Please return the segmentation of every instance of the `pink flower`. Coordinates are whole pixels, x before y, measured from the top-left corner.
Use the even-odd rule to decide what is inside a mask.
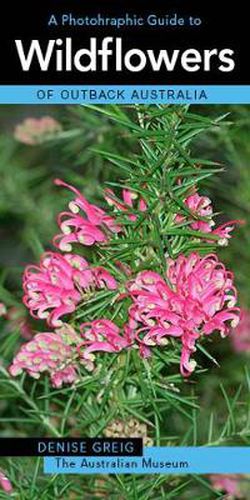
[[[241,475],[233,474],[214,474],[209,476],[213,487],[214,489],[225,492],[228,495],[230,495],[230,497],[235,499],[239,498],[243,498],[239,486]]]
[[[3,491],[7,493],[11,493],[13,490],[13,489],[12,485],[10,481],[2,470],[0,468],[0,486],[3,490]]]
[[[245,224],[245,221],[241,220],[231,220],[219,226],[211,233],[218,236],[219,236],[218,245],[222,246],[226,246],[228,245],[228,241],[232,236],[231,232],[234,230],[236,225],[241,225]]]
[[[250,311],[246,309],[241,309],[240,321],[238,325],[235,329],[231,331],[231,339],[233,347],[236,352],[250,353]]]
[[[123,201],[119,201],[112,190],[108,188],[105,191],[105,198],[109,205],[116,207],[119,211],[126,212],[133,211],[136,200],[137,202],[137,211],[145,212],[147,209],[147,205],[143,198],[139,198],[137,192],[126,189],[123,189],[122,192]],[[131,221],[135,221],[137,219],[137,215],[132,213],[132,214],[127,215]]]
[[[195,368],[196,362],[190,358],[196,350],[195,344],[198,339],[205,335],[210,335],[217,329],[223,337],[228,334],[232,326],[236,326],[239,321],[239,308],[235,306],[237,298],[236,290],[233,284],[233,276],[218,259],[214,254],[203,257],[196,253],[192,253],[188,258],[181,254],[176,260],[167,259],[168,268],[165,279],[157,273],[152,271],[142,271],[132,280],[128,284],[128,289],[133,302],[129,310],[129,327],[133,329],[142,355],[149,356],[152,347],[157,345],[161,346],[166,344],[169,336],[175,337],[181,341],[182,347],[180,369],[183,376],[189,376]]]
[[[109,233],[117,233],[121,231],[121,227],[117,224],[113,218],[106,214],[106,212],[100,208],[88,202],[82,194],[77,189],[72,186],[67,184],[59,179],[55,179],[55,184],[59,186],[63,186],[75,193],[76,197],[74,200],[69,203],[70,212],[65,211],[59,214],[58,219],[58,224],[63,234],[56,235],[53,241],[56,247],[60,248],[63,251],[72,251],[72,243],[79,243],[88,246],[94,245],[96,243],[105,243],[108,239]]]
[[[175,222],[178,224],[188,221],[190,224],[191,229],[205,233],[210,233],[219,237],[219,239],[217,242],[219,246],[228,246],[228,240],[232,237],[231,233],[235,228],[235,224],[242,224],[245,222],[241,220],[235,220],[229,221],[219,226],[215,230],[212,229],[215,224],[213,217],[213,213],[212,202],[208,197],[202,196],[196,193],[191,195],[184,199],[184,203],[190,211],[190,217],[182,214],[177,214],[175,217]],[[201,219],[205,218],[205,220]]]
[[[102,352],[117,353],[130,345],[130,339],[127,335],[121,336],[119,327],[111,321],[107,319],[99,319],[87,323],[83,323],[80,328],[82,340],[81,344],[78,348],[83,360],[87,363],[88,369],[93,369],[94,365],[93,362],[95,358],[94,352]]]
[[[82,364],[89,372],[94,369],[95,352],[100,352],[117,353],[131,345],[133,338],[125,331],[123,337],[119,328],[111,321],[107,319],[99,319],[81,325],[79,334],[69,325],[65,323],[53,333],[40,333],[35,336],[33,340],[23,345],[18,353],[15,357],[9,369],[10,374],[15,377],[21,374],[25,371],[32,377],[38,379],[44,371],[49,374],[52,385],[57,388],[62,386],[62,384],[71,384],[79,380],[79,369]]]
[[[86,260],[82,257],[76,255],[68,254],[64,256],[58,253],[52,252],[48,252],[42,255],[39,266],[32,265],[26,267],[23,278],[23,283],[24,293],[23,301],[33,317],[37,319],[46,319],[49,325],[53,327],[61,326],[62,322],[60,318],[66,314],[74,312],[78,303],[95,288],[101,288],[106,287],[112,290],[116,288],[116,280],[104,269],[99,267],[95,268],[91,268]]]
[[[194,230],[203,232],[208,233],[212,231],[212,228],[215,224],[212,218],[213,212],[211,201],[208,197],[201,196],[197,193],[189,196],[184,200],[184,203],[191,213],[190,217],[178,214],[176,215],[175,220],[176,223],[181,223],[187,220],[192,221],[190,227]],[[206,218],[203,220],[199,219],[199,217]]]
[[[92,269],[92,273],[94,280],[95,286],[98,288],[107,288],[111,290],[115,290],[117,287],[117,283],[114,277],[107,271],[102,267],[100,266],[98,267],[93,267]]]
[[[33,340],[23,345],[18,353],[15,357],[9,369],[10,374],[15,377],[25,371],[32,377],[38,379],[42,373],[46,372],[50,374],[51,382],[54,387],[61,387],[63,383],[70,384],[78,380],[77,367],[80,360],[77,352],[76,345],[80,342],[80,338],[76,335],[74,331],[68,329],[66,334],[59,331],[56,333],[43,333],[37,334]]]
[[[53,118],[49,116],[45,116],[40,118],[29,118],[25,119],[22,123],[18,124],[15,129],[14,134],[15,139],[25,144],[32,145],[36,145],[43,142],[48,139],[54,138],[62,129],[60,123]]]

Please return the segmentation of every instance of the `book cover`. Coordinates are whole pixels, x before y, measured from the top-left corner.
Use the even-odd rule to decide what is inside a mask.
[[[250,97],[248,19],[245,3],[222,7],[216,2],[174,1],[154,3],[105,1],[84,2],[63,0],[38,3],[4,4],[1,9],[0,146],[0,479],[0,498],[24,500],[163,499],[250,499],[250,367],[249,233],[250,211],[250,178],[249,169]]]

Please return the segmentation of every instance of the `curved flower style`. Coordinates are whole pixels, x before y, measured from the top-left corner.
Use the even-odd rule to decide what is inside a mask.
[[[62,232],[62,233],[55,236],[53,242],[60,250],[68,252],[72,251],[72,243],[79,243],[90,247],[96,243],[105,243],[108,239],[108,232],[117,233],[121,231],[121,227],[117,224],[113,218],[106,214],[106,212],[93,204],[89,203],[83,195],[75,188],[59,179],[54,180],[56,185],[65,187],[73,192],[77,197],[69,203],[70,212],[65,211],[59,214],[58,219],[58,224]]]
[[[65,323],[53,333],[49,332],[37,334],[31,341],[23,345],[18,353],[13,360],[9,370],[10,374],[15,377],[25,371],[32,377],[38,379],[42,373],[47,372],[50,376],[51,382],[54,387],[58,388],[65,384],[71,384],[79,379],[78,374],[78,370],[81,364],[90,372],[94,369],[95,352],[99,352],[118,353],[123,349],[130,346],[131,340],[126,334],[122,336],[120,330],[112,321],[105,319],[99,319],[81,325],[79,334],[69,325]]]
[[[68,254],[64,256],[58,253],[52,252],[48,252],[42,255],[39,266],[32,265],[27,267],[24,272],[23,281],[24,295],[23,300],[24,304],[28,307],[32,316],[37,319],[46,319],[49,325],[56,328],[62,324],[61,317],[66,314],[72,313],[85,294],[89,294],[93,287],[102,288],[105,286],[110,289],[115,289],[117,285],[115,279],[104,269],[99,267],[95,268],[90,268],[88,262],[82,257],[76,255]]]
[[[195,368],[196,362],[190,359],[195,350],[195,342],[203,335],[210,335],[217,329],[222,336],[228,335],[231,327],[237,326],[239,319],[239,308],[235,306],[237,298],[236,290],[233,284],[233,276],[218,259],[216,255],[212,254],[202,257],[198,253],[193,253],[188,257],[181,255],[175,260],[168,259],[168,268],[165,279],[157,273],[150,271],[144,271],[138,274],[136,278],[128,283],[128,289],[133,302],[129,312],[130,317],[129,327],[135,331],[135,336],[140,346],[141,356],[150,356],[150,347],[157,345],[163,345],[167,343],[168,336],[177,337],[182,341],[182,348],[180,369],[183,376],[189,376]]]
[[[234,350],[239,353],[241,352],[244,353],[250,353],[250,311],[246,309],[241,309],[240,321],[238,325],[235,329],[231,331],[231,339]]]
[[[243,496],[240,490],[240,480],[242,476],[243,475],[231,474],[214,474],[209,476],[213,487],[215,489],[223,492],[230,496],[231,499],[243,498]]]
[[[221,246],[226,246],[228,245],[228,241],[232,236],[232,232],[235,228],[236,225],[241,225],[245,224],[245,220],[231,220],[219,226],[214,230],[213,230],[212,234],[219,236],[218,245]]]
[[[147,211],[147,205],[143,198],[139,198],[137,192],[126,189],[123,189],[122,192],[123,201],[119,201],[115,196],[115,194],[112,189],[107,188],[105,191],[105,198],[108,204],[115,207],[120,211],[125,212],[129,212],[130,208],[134,208],[135,201],[137,200],[138,203],[137,210],[143,212]],[[137,215],[133,214],[129,214],[128,216],[131,221],[135,221],[137,219]]]
[[[197,193],[189,196],[183,201],[186,206],[194,216],[193,219],[191,214],[190,216],[191,223],[190,226],[193,230],[201,231],[205,233],[208,233],[212,231],[212,228],[215,224],[212,218],[213,213],[212,204],[211,200],[205,196],[201,196]],[[190,218],[180,214],[177,214],[175,218],[175,223],[181,223]],[[199,220],[199,217],[204,217],[208,220]]]
[[[117,283],[114,277],[107,271],[102,267],[100,266],[98,267],[93,267],[92,270],[92,274],[94,279],[94,283],[95,287],[100,288],[107,288],[111,290],[115,290],[117,287]]]
[[[240,220],[235,220],[229,221],[219,226],[215,229],[211,229],[216,225],[213,219],[213,212],[212,203],[210,199],[205,196],[201,196],[197,193],[191,195],[184,199],[184,203],[190,211],[190,217],[178,213],[175,217],[175,222],[178,224],[186,221],[190,222],[190,228],[196,231],[200,231],[204,233],[210,233],[214,235],[219,237],[217,242],[219,246],[228,246],[228,241],[232,236],[231,234],[237,224],[244,224],[244,221]],[[200,216],[203,219],[199,219]]]
[[[94,366],[93,362],[95,358],[94,352],[104,352],[115,353],[119,352],[130,345],[130,339],[126,336],[121,336],[119,327],[111,321],[107,319],[99,319],[91,322],[83,323],[80,328],[82,340],[81,344],[78,348],[81,353],[82,359],[86,361],[88,365],[88,369],[93,369]]]
[[[67,335],[61,335],[57,333],[43,333],[37,334],[33,340],[23,345],[10,366],[9,371],[12,376],[16,376],[25,371],[32,377],[38,379],[43,372],[49,372],[52,384],[56,388],[61,387],[63,383],[71,384],[78,379],[77,370],[77,365],[79,361],[79,357],[74,344],[80,341],[74,332],[67,332]]]
[[[15,139],[25,144],[30,145],[36,145],[46,140],[54,137],[61,132],[62,128],[61,124],[51,116],[45,116],[40,118],[29,118],[25,119],[22,123],[18,124],[15,129],[14,134]]]
[[[13,489],[12,485],[10,481],[3,471],[0,468],[0,486],[5,493],[10,493],[14,490]]]

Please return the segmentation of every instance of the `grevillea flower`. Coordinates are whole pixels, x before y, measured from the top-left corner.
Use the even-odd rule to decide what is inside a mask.
[[[197,193],[191,195],[184,199],[184,203],[190,211],[190,217],[182,214],[177,214],[175,217],[175,222],[178,224],[188,221],[190,224],[190,228],[196,231],[200,231],[204,233],[210,233],[214,235],[219,237],[217,242],[219,246],[228,246],[228,240],[232,237],[231,232],[235,229],[235,225],[244,224],[244,221],[240,220],[235,220],[229,221],[221,225],[214,229],[215,223],[213,219],[213,212],[212,203],[210,199],[205,196],[201,196]]]
[[[63,383],[70,384],[78,380],[77,368],[80,361],[76,347],[80,340],[73,330],[71,331],[68,329],[66,333],[61,332],[55,333],[43,333],[37,334],[33,340],[23,345],[18,353],[15,357],[9,369],[10,375],[15,376],[20,375],[24,370],[32,377],[38,379],[43,372],[49,373],[53,387],[61,387]]]
[[[231,499],[243,498],[243,496],[240,490],[240,483],[241,475],[233,474],[215,474],[209,476],[213,487],[215,489],[223,492],[230,496]]]
[[[34,378],[40,378],[40,375],[45,372],[49,374],[53,387],[61,387],[63,383],[71,384],[79,379],[78,370],[81,364],[90,372],[94,369],[95,352],[100,352],[117,353],[130,345],[130,340],[126,335],[122,336],[119,328],[111,321],[107,319],[99,319],[81,325],[79,334],[69,325],[64,323],[60,328],[55,330],[55,333],[40,333],[35,336],[33,340],[23,345],[8,370],[13,377],[19,375],[24,371]]]
[[[133,191],[127,189],[123,189],[122,192],[123,202],[117,199],[113,191],[109,188],[105,190],[105,198],[108,204],[115,207],[118,210],[124,212],[128,212],[136,208],[137,211],[145,212],[147,209],[147,205],[143,198],[139,197],[137,193]],[[137,214],[129,214],[128,216],[131,221],[135,221],[137,218]],[[135,207],[135,202],[137,202],[137,207]]]
[[[190,227],[194,230],[200,231],[206,233],[212,232],[212,228],[215,224],[212,218],[213,213],[212,204],[211,200],[205,196],[201,196],[197,193],[191,195],[184,199],[184,203],[191,213],[190,218],[180,214],[176,214],[175,221],[177,223],[181,223],[187,220],[192,221]],[[202,220],[198,217],[206,218],[208,220]]]
[[[155,441],[149,436],[147,424],[136,419],[133,417],[125,420],[119,419],[119,418],[111,421],[104,430],[105,437],[122,438],[126,437],[127,438],[135,437],[139,437],[143,439],[143,446],[153,446]]]
[[[14,136],[16,140],[25,144],[32,145],[36,145],[43,142],[48,139],[54,138],[62,129],[62,127],[60,123],[52,117],[48,116],[46,116],[39,118],[27,118],[21,123],[17,125],[14,131]]]
[[[58,253],[52,252],[48,252],[42,255],[39,266],[31,265],[26,267],[23,277],[23,284],[24,294],[23,301],[34,318],[46,319],[49,325],[56,328],[62,324],[61,317],[66,314],[72,313],[76,309],[76,305],[90,294],[92,289],[106,287],[110,289],[115,289],[117,285],[115,280],[103,267],[90,268],[89,264],[83,257],[76,255],[68,254],[64,256]]]
[[[107,241],[110,233],[117,233],[121,231],[121,227],[117,224],[114,219],[110,216],[102,209],[88,202],[84,196],[75,188],[59,179],[54,180],[56,185],[65,187],[72,191],[77,197],[69,203],[70,212],[66,211],[59,214],[58,219],[58,225],[62,232],[61,234],[55,236],[53,241],[56,247],[60,248],[63,251],[72,251],[72,243],[79,243],[83,245],[90,246],[96,243],[103,243]]]
[[[8,478],[2,470],[0,470],[0,486],[3,490],[3,491],[7,493],[11,493],[13,490],[12,484]]]
[[[225,223],[219,226],[214,230],[213,230],[212,234],[219,236],[218,245],[222,246],[226,246],[228,245],[228,241],[232,236],[231,232],[232,233],[235,228],[236,225],[241,225],[245,224],[245,220],[233,220]]]
[[[64,323],[61,328],[55,330],[55,333],[40,333],[35,336],[33,340],[23,345],[18,353],[15,357],[9,369],[10,374],[15,377],[25,371],[33,378],[40,378],[40,375],[45,372],[50,375],[51,382],[54,387],[60,387],[64,384],[71,384],[79,379],[78,373],[78,369],[81,364],[90,372],[94,369],[95,352],[102,352],[117,353],[130,345],[130,339],[126,335],[122,336],[119,328],[111,321],[107,319],[100,319],[81,325],[79,334],[69,325]]]
[[[107,319],[99,319],[91,322],[82,323],[80,329],[82,340],[81,344],[78,348],[81,354],[82,360],[86,362],[89,370],[94,368],[93,362],[95,358],[94,352],[102,352],[117,353],[129,346],[130,340],[126,335],[122,336],[119,327],[111,321]]]
[[[246,309],[241,309],[240,321],[238,325],[235,329],[231,331],[231,339],[233,347],[236,352],[249,353],[250,353],[250,311]]]
[[[182,347],[180,369],[183,376],[189,376],[195,368],[196,362],[190,358],[196,350],[195,343],[202,335],[210,335],[217,329],[222,337],[228,334],[231,328],[237,326],[239,319],[239,308],[235,307],[237,298],[237,293],[233,283],[233,276],[218,259],[216,255],[212,254],[202,257],[198,253],[193,253],[187,257],[181,255],[175,260],[168,259],[167,263],[168,267],[165,279],[157,273],[152,271],[144,271],[139,273],[136,278],[128,283],[128,289],[133,302],[129,312],[129,328],[133,330],[140,347],[141,355],[145,357],[150,355],[152,346],[165,345],[169,336],[175,337],[181,341]]]

